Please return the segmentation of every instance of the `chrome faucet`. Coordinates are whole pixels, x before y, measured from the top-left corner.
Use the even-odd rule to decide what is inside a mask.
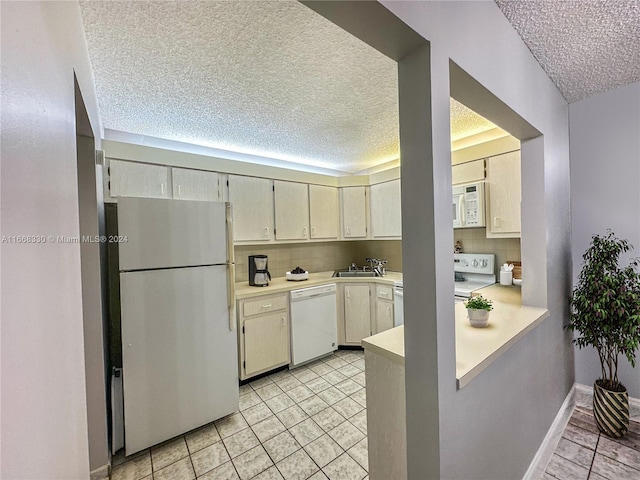
[[[357,265],[354,261],[349,267],[348,271],[350,272],[359,270],[358,269]]]
[[[386,275],[386,269],[387,259],[366,258],[365,261],[369,263],[371,269],[375,274],[377,276],[382,276]]]

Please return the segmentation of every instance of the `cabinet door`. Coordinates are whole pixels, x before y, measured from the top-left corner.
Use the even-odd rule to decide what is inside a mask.
[[[343,228],[342,232],[343,238],[366,238],[367,232],[366,189],[363,187],[345,187],[341,189],[342,197],[342,208]]]
[[[308,185],[299,183],[279,181],[274,181],[275,201],[275,218],[276,240],[305,240],[309,238],[308,232],[309,220],[309,206]]]
[[[389,329],[394,327],[393,319],[394,321],[393,303],[391,302],[379,299],[376,299],[376,326],[374,333],[379,333]]]
[[[474,161],[452,166],[452,181],[453,185],[481,181],[485,179],[485,166],[484,159]]]
[[[168,167],[115,160],[111,160],[109,166],[110,176],[109,182],[111,197],[128,196],[134,197],[157,198],[169,198],[168,181]]]
[[[344,295],[345,339],[347,343],[360,343],[362,339],[371,335],[370,308],[370,291],[368,285],[344,285]]]
[[[487,236],[519,237],[521,229],[521,177],[520,152],[516,151],[488,158],[487,167],[486,195],[487,201]]]
[[[268,241],[272,239],[274,214],[273,205],[273,184],[271,180],[251,177],[229,175],[228,181],[229,187],[229,200],[233,205],[234,225],[234,240],[239,241]]]
[[[289,362],[289,341],[287,312],[283,312],[274,314],[245,319],[244,324],[244,347],[245,375],[249,376],[255,373]]]
[[[312,239],[334,239],[338,237],[339,212],[338,207],[338,189],[334,187],[313,185],[309,185],[310,234]]]
[[[218,190],[218,174],[214,172],[177,168],[172,168],[172,190],[174,199],[215,201],[219,201]]]
[[[401,202],[400,179],[373,185],[370,188],[371,204],[371,215],[372,235],[374,238],[379,237],[401,237],[402,232],[401,213]]]

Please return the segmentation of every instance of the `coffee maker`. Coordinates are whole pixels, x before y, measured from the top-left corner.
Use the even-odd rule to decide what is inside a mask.
[[[271,278],[268,268],[268,255],[249,255],[249,286],[268,286]]]

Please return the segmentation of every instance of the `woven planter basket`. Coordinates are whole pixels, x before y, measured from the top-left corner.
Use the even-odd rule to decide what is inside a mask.
[[[613,391],[606,389],[599,385],[600,379],[594,385],[593,406],[594,416],[599,429],[603,433],[608,436],[615,438],[619,438],[625,435],[628,430],[629,422],[629,406],[628,393],[626,389],[622,392]]]

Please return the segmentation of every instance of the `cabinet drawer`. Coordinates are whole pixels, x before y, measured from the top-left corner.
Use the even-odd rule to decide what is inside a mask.
[[[393,300],[393,296],[392,289],[391,287],[382,286],[378,286],[377,289],[377,298],[389,300]]]
[[[266,297],[261,297],[255,300],[246,300],[243,302],[242,313],[244,317],[281,310],[286,308],[288,304],[288,297],[286,293],[282,295]]]

